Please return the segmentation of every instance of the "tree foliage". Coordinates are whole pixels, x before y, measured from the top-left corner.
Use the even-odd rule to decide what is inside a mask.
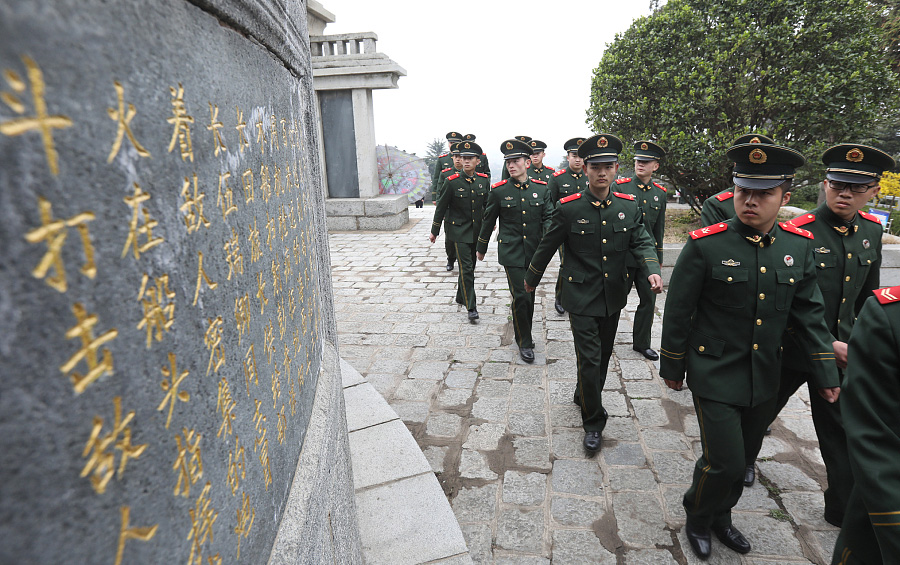
[[[883,176],[880,182],[881,187],[879,193],[879,197],[889,196],[900,197],[900,174],[890,172],[886,172]]]
[[[428,167],[429,175],[433,176],[434,172],[434,168],[437,162],[438,157],[445,152],[445,142],[438,138],[436,138],[427,144],[427,152],[424,159]]]
[[[839,142],[871,140],[879,124],[896,122],[899,82],[887,61],[883,29],[865,0],[670,0],[651,15],[638,19],[609,45],[593,75],[588,121],[596,131],[610,131],[622,137],[628,148],[632,139],[655,139],[669,151],[658,172],[678,189],[704,197],[731,185],[730,166],[723,154],[737,136],[755,130],[808,155],[807,178],[820,179],[823,171],[818,156],[826,146]]]

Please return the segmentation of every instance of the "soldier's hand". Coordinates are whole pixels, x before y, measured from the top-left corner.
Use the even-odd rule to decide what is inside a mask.
[[[832,343],[837,367],[842,369],[846,369],[847,365],[847,356],[848,344],[845,342],[839,341],[835,341]]]
[[[672,390],[681,391],[683,387],[683,381],[677,381],[666,379],[664,380],[667,386]]]
[[[648,277],[649,283],[650,281],[651,289],[654,293],[658,294],[662,293],[663,289],[663,283],[662,279],[660,275],[653,274]]]
[[[480,252],[477,252],[476,254],[477,258],[479,261],[483,261],[485,257],[485,254]]]
[[[531,286],[526,282],[524,282],[524,288],[526,291],[527,292],[534,292],[536,288]]]
[[[429,234],[429,239],[431,243],[435,243],[436,239],[436,236],[432,234]]]
[[[834,403],[837,401],[840,394],[840,387],[832,387],[828,388],[818,388],[819,395],[829,403]]]

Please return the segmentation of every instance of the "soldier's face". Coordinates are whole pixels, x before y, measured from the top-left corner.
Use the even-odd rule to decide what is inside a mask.
[[[455,154],[451,156],[452,161],[455,169],[460,169],[462,168],[462,163],[461,158],[458,154]]]
[[[541,167],[545,153],[544,151],[539,151],[531,154],[531,161],[533,165],[539,168]]]
[[[642,179],[647,179],[653,175],[651,174],[658,169],[660,163],[656,160],[643,160],[635,159],[634,164],[635,175]]]
[[[784,191],[779,187],[763,190],[752,190],[736,186],[734,192],[735,215],[746,225],[763,232],[767,232],[771,230],[781,206],[786,205],[790,200],[790,192]]]
[[[527,161],[525,157],[518,157],[518,158],[506,160],[505,164],[511,178],[521,180],[521,177],[526,174]]]
[[[567,153],[567,159],[569,167],[573,172],[578,173],[582,171],[584,165],[583,160],[576,152],[571,151]]]
[[[470,155],[466,155],[461,157],[463,171],[470,176],[474,173],[476,167],[480,161],[478,157]]]
[[[616,162],[601,162],[599,163],[587,163],[585,168],[589,183],[590,188],[595,191],[602,191],[607,189],[615,179],[620,165]]]
[[[851,191],[849,186],[844,183],[834,183],[826,179],[824,182],[826,202],[829,209],[842,219],[849,221],[853,218],[858,211],[867,201],[878,193],[880,189],[878,181],[874,180],[870,183],[866,184],[853,186],[854,190],[860,186],[869,186],[864,192],[859,192]]]

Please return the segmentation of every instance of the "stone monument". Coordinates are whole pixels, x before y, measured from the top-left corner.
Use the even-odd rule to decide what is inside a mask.
[[[361,563],[334,324],[316,107],[308,40],[306,3],[271,0],[32,0],[0,0],[0,450],[0,563]]]

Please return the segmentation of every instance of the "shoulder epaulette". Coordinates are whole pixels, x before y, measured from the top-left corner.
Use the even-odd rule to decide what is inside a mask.
[[[720,201],[724,201],[733,197],[734,193],[730,191],[715,195],[715,198]]]
[[[629,182],[633,179],[629,178],[622,178],[616,180],[616,184],[624,184]]]
[[[445,172],[452,170],[452,168],[448,167],[441,170],[442,173]]]
[[[545,166],[545,168],[549,169],[551,171],[555,171],[555,169],[554,168],[549,166]]]
[[[881,224],[881,221],[875,216],[871,214],[864,212],[860,210],[859,213],[860,216],[868,220],[876,223]]]
[[[559,201],[562,203],[566,203],[581,198],[582,194],[583,193],[576,193],[563,198]]]
[[[487,155],[483,152],[482,155],[485,156]]]
[[[659,183],[653,182],[653,185],[662,190],[662,191],[667,193],[667,189]]]
[[[883,305],[894,302],[900,301],[900,286],[877,289],[873,291],[879,303]]]
[[[809,239],[814,239],[814,235],[809,231],[798,227],[788,222],[782,222],[778,225],[786,231],[805,237]]]
[[[439,158],[445,157],[449,155],[449,153],[446,153],[439,155],[438,159]]]
[[[565,169],[561,169],[552,174],[554,177],[558,176],[568,171]]]
[[[813,214],[804,214],[793,219],[788,222],[792,225],[798,227],[814,222],[816,220],[816,216]]]
[[[699,239],[714,234],[723,232],[727,230],[727,223],[719,223],[713,225],[698,229],[690,232],[691,239]]]
[[[496,188],[503,185],[507,183],[509,179],[504,179],[506,180],[502,180],[492,185],[491,188]]]
[[[634,201],[636,197],[630,194],[626,194],[617,192],[613,192],[614,195],[620,198],[629,200]]]
[[[459,173],[455,173],[447,178],[448,182],[449,180],[453,180],[459,177],[460,175]]]
[[[537,183],[543,185],[547,185],[547,182],[543,181],[539,179],[531,179],[531,182]]]
[[[480,172],[476,172],[476,176],[477,175],[481,177],[488,178],[488,175]]]

